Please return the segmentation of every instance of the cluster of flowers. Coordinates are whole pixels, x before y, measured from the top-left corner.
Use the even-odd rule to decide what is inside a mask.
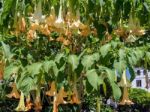
[[[82,37],[86,37],[91,33],[96,35],[96,29],[92,29],[92,31],[89,25],[87,25],[83,24],[80,20],[80,16],[78,11],[77,10],[77,14],[74,14],[69,11],[64,16],[62,8],[62,4],[61,6],[60,4],[59,13],[57,17],[55,11],[54,7],[51,7],[51,12],[49,16],[42,15],[42,11],[41,5],[40,1],[35,11],[31,16],[27,18],[29,21],[28,29],[27,26],[26,21],[24,17],[19,17],[19,19],[18,24],[16,30],[12,33],[18,36],[20,33],[24,33],[26,34],[26,38],[28,41],[32,41],[37,38],[38,38],[37,34],[39,33],[44,35],[48,37],[50,41],[54,40],[55,39],[51,37],[51,33],[56,32],[59,34],[59,37],[55,40],[61,42],[65,45],[70,45],[72,41],[71,40],[72,36],[76,35]]]

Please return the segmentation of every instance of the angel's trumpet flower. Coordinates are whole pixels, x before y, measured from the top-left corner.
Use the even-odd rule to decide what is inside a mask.
[[[74,86],[73,91],[73,93],[71,98],[71,102],[69,103],[74,104],[80,104],[81,102],[79,98],[78,93],[76,86]]]
[[[5,65],[3,61],[0,61],[0,81],[3,80],[4,68]]]
[[[57,105],[62,104],[66,104],[67,102],[63,99],[68,96],[66,95],[68,94],[64,91],[64,87],[62,87],[59,91],[57,95],[56,96],[56,101]]]
[[[25,106],[24,99],[24,95],[22,91],[21,93],[20,100],[18,105],[16,109],[14,110],[17,111],[27,111],[26,107]]]
[[[129,99],[128,93],[128,89],[129,88],[125,87],[123,89],[123,96],[121,102],[118,104],[123,105],[127,105],[125,104],[130,105],[134,103]]]
[[[56,28],[63,28],[64,26],[64,21],[62,15],[62,0],[60,0],[60,5],[59,14],[57,19],[54,24]]]
[[[26,108],[27,110],[31,110],[31,109],[33,105],[31,102],[31,99],[29,94],[26,99]]]
[[[130,87],[130,82],[127,80],[126,75],[126,70],[124,70],[122,76],[121,80],[118,84],[119,86],[124,87]]]
[[[36,37],[36,31],[34,30],[29,30],[27,33],[27,40],[29,41],[33,41]]]
[[[36,8],[34,13],[32,17],[29,18],[31,22],[39,23],[44,22],[45,17],[46,16],[42,15],[42,3],[43,2],[39,1]]]
[[[14,98],[19,99],[20,97],[20,95],[18,91],[17,92],[16,84],[14,83],[10,86],[13,88],[10,94],[6,95],[6,96],[10,98]]]
[[[54,26],[54,25],[56,18],[55,11],[54,7],[51,7],[51,12],[50,16],[46,18],[46,24],[49,26]]]
[[[40,90],[36,90],[36,97],[34,101],[34,110],[37,112],[42,110],[42,105],[40,97]]]
[[[53,112],[58,112],[58,105],[56,101],[57,97],[56,98],[56,93],[54,93],[54,97],[53,104]]]
[[[128,87],[130,87],[130,83],[126,78],[126,70],[124,70],[123,73],[121,80],[121,81],[117,84],[123,88],[123,96],[121,102],[118,104],[123,105],[128,104],[129,105],[134,103],[129,99],[128,92]]]
[[[19,29],[21,32],[25,32],[26,28],[26,24],[24,16],[23,18],[22,16],[19,22]]]
[[[54,96],[54,95],[56,92],[56,90],[57,92],[56,87],[54,80],[50,85],[51,89],[50,90],[46,92],[46,95],[50,96]]]

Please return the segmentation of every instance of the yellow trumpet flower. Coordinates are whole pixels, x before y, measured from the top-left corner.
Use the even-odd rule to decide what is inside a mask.
[[[123,96],[121,102],[118,104],[122,105],[126,105],[124,104],[130,105],[134,103],[129,99],[128,93],[128,89],[129,88],[125,87],[123,89]]]
[[[121,81],[117,84],[123,88],[123,96],[121,102],[118,104],[123,105],[128,104],[129,105],[134,103],[129,99],[128,92],[128,87],[130,87],[130,83],[126,78],[126,70],[124,70],[123,73],[121,80]]]
[[[118,84],[119,86],[124,87],[130,87],[130,82],[127,80],[126,75],[126,70],[124,70],[122,76],[121,80]]]
[[[22,91],[21,93],[20,100],[18,105],[16,109],[14,110],[17,111],[27,111],[27,107],[26,109],[24,101],[24,95]]]

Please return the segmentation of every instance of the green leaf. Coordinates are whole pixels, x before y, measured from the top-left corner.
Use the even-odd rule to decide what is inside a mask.
[[[10,46],[6,44],[3,42],[1,42],[3,47],[5,57],[8,59],[10,59],[13,55],[10,51]]]
[[[133,67],[129,65],[128,66],[129,72],[131,76],[130,81],[131,82],[135,79],[135,75],[136,76],[134,71],[134,67]]]
[[[42,67],[42,63],[36,62],[38,63],[34,63],[32,64],[27,66],[27,71],[31,76],[35,76],[35,75],[39,74]]]
[[[115,100],[119,100],[121,96],[121,91],[119,87],[116,83],[112,82],[111,85],[112,86],[113,96]]]
[[[105,57],[109,51],[111,47],[111,44],[107,44],[103,45],[100,49],[100,52],[103,58],[104,57]]]
[[[57,77],[59,72],[59,68],[58,70],[56,63],[53,67],[53,71],[55,76]]]
[[[112,82],[116,81],[116,77],[115,70],[107,69],[106,70],[108,77],[109,81]]]
[[[73,71],[78,67],[79,61],[78,57],[75,55],[69,55],[68,59],[68,63],[71,64],[72,68],[72,72]]]
[[[81,62],[82,64],[86,69],[87,71],[94,63],[94,61],[90,55],[87,55],[83,56],[83,58]]]
[[[94,61],[98,61],[100,57],[99,53],[94,53],[91,57]]]
[[[125,59],[126,55],[125,50],[123,49],[119,49],[119,56],[120,60],[121,60]]]
[[[87,78],[90,84],[91,84],[93,88],[97,90],[98,86],[98,80],[99,82],[98,78],[99,78],[97,74],[95,69],[91,69],[93,70],[88,70],[86,74],[87,76]]]
[[[115,61],[117,62],[114,62],[114,67],[117,71],[117,73],[121,76],[123,72],[123,70],[125,70],[127,66],[126,61],[124,60],[119,60],[119,62]]]
[[[14,2],[14,0],[5,0],[3,5],[4,7],[3,6],[3,11],[1,15],[0,16],[0,25],[3,25],[3,22],[10,13],[12,10],[11,9]]]
[[[55,62],[60,63],[60,60],[64,57],[65,57],[64,53],[60,53],[58,54],[57,54],[55,58]]]
[[[52,61],[44,61],[43,63],[43,67],[45,72],[48,73],[51,68],[55,65],[54,61],[50,60]]]
[[[29,74],[20,74],[22,75],[20,79],[16,82],[17,86],[18,89],[24,92],[25,95],[28,95],[31,90],[35,90],[35,89],[37,85],[34,78],[32,78],[29,76],[27,75]]]
[[[7,66],[4,71],[4,79],[6,80],[10,79],[11,75],[14,74],[18,73],[19,67],[12,64],[8,66]]]

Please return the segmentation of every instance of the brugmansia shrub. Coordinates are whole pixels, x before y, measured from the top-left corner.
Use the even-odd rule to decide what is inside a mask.
[[[134,70],[134,66],[144,61],[144,65],[147,69],[150,61],[150,45],[144,37],[147,33],[149,12],[146,16],[147,18],[140,17],[140,11],[144,13],[150,11],[147,9],[149,2],[147,1],[141,4],[128,1],[129,2],[110,1],[106,2],[102,1],[90,1],[83,0],[79,1],[65,0],[55,1],[57,0],[17,1],[9,0],[4,2],[0,20],[0,38],[1,42],[0,47],[0,79],[2,80],[12,87],[12,91],[6,95],[6,97],[19,99],[19,102],[16,111],[26,111],[33,109],[36,111],[41,111],[44,104],[43,98],[47,96],[49,105],[53,104],[53,112],[58,112],[59,105],[76,104],[82,106],[83,98],[84,95],[89,96],[94,93],[93,99],[96,100],[96,104],[95,109],[99,112],[100,110],[101,99],[100,86],[102,86],[105,97],[109,91],[115,100],[119,101],[121,94],[120,86],[125,88],[125,92],[127,95],[127,84],[125,71],[127,67],[131,75],[130,82],[134,79],[135,75]],[[124,7],[130,3],[130,7],[128,11],[124,8],[120,7],[120,2]],[[123,83],[118,83],[118,79],[122,79]],[[122,15],[118,15],[117,11],[120,11]],[[137,12],[133,10],[137,6]],[[143,37],[143,41],[137,41]],[[128,97],[124,97],[123,102],[126,98],[129,101]],[[139,23],[140,23],[144,26],[142,28]],[[143,24],[147,22],[147,25]],[[96,7],[92,9],[91,7]]]

